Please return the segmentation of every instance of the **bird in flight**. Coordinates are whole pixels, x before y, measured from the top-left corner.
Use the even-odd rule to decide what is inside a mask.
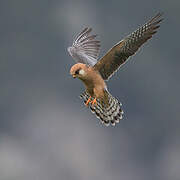
[[[93,113],[95,113],[102,123],[109,127],[110,123],[113,127],[117,123],[122,119],[123,111],[121,107],[121,103],[114,97],[110,94],[107,88],[105,81],[109,79],[127,60],[130,56],[134,55],[141,46],[156,33],[158,28],[159,28],[159,24],[162,20],[161,15],[163,14],[159,13],[145,24],[132,33],[116,44],[97,62],[100,48],[100,41],[96,40],[96,35],[91,34],[92,29],[87,27],[81,32],[77,36],[74,40],[72,46],[68,47],[68,51],[73,58],[77,63],[70,68],[70,74],[75,78],[79,78],[83,82],[85,86],[85,90],[80,96],[83,100],[86,106],[90,108]]]

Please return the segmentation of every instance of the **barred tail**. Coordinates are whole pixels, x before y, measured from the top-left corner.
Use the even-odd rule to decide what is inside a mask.
[[[97,104],[91,105],[90,103],[89,106],[92,112],[96,114],[96,115],[101,121],[101,122],[107,126],[109,126],[111,124],[113,126],[115,126],[116,123],[119,123],[122,118],[123,112],[123,110],[121,108],[121,103],[115,98],[107,91],[105,92],[108,100],[108,102],[106,103],[103,102],[98,99],[97,100]],[[84,103],[86,103],[90,96],[87,91],[84,91],[80,96],[84,101]]]

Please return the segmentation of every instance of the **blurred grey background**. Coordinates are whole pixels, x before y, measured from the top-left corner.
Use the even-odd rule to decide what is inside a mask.
[[[179,80],[180,76],[179,43],[180,21],[180,0],[152,0],[148,1],[140,0],[133,1],[129,0],[124,1],[116,0],[111,1],[55,0],[48,1],[44,0],[0,0],[0,7],[0,138],[0,180],[90,180],[94,179],[103,180],[180,180],[180,107],[179,103],[180,85]],[[74,80],[69,74],[69,70],[74,62],[66,50],[71,43],[74,36],[86,26],[92,27],[94,33],[99,34],[99,38],[102,42],[101,57],[117,42],[143,24],[159,11],[164,13],[164,19],[158,32],[148,43],[115,74],[108,83],[110,92],[122,102],[125,115],[123,121],[115,127],[105,127],[99,123],[98,119],[86,108],[78,97],[84,88],[82,83],[78,80]]]

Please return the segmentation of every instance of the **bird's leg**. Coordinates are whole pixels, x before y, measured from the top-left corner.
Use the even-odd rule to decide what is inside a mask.
[[[95,103],[97,106],[97,101],[95,97],[93,101],[91,101],[92,106],[93,104],[93,107]]]
[[[91,96],[90,96],[85,105],[88,106],[91,101]]]

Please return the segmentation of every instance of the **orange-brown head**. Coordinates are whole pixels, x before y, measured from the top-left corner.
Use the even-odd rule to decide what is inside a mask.
[[[88,67],[86,64],[78,63],[74,65],[73,65],[70,70],[70,74],[74,77],[72,78],[76,78],[76,77],[80,79],[84,79],[86,77],[87,73],[86,74]]]

